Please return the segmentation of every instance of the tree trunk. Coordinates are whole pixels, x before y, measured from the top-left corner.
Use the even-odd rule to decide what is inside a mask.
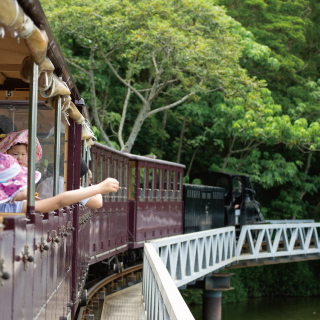
[[[164,112],[162,124],[162,131],[164,131],[166,126],[167,116],[167,114],[168,110],[165,110]]]
[[[128,90],[126,96],[124,104],[123,109],[121,120],[118,132],[118,139],[122,150],[123,146],[124,148],[124,143],[122,137],[122,132],[124,125],[128,106],[131,93],[131,89],[130,88],[126,89]]]
[[[230,156],[231,156],[231,152],[228,152],[228,153],[224,161],[224,163],[221,171],[224,172],[225,172],[226,167],[227,167]]]
[[[182,150],[182,145],[183,137],[185,132],[187,115],[185,115],[183,120],[182,127],[180,134],[179,146],[178,150],[177,159],[177,161],[175,162],[180,163],[181,152]]]
[[[200,146],[199,144],[198,146],[193,154],[193,155],[190,162],[188,170],[186,176],[188,176],[191,170],[195,156]],[[188,182],[191,183],[191,181]]]
[[[164,132],[166,127],[167,115],[168,110],[165,110],[164,113],[162,123],[162,132]],[[160,149],[162,153],[163,148],[164,136],[165,135],[163,135],[161,139],[161,145]]]
[[[222,169],[222,172],[224,172],[228,164],[229,159],[232,153],[232,151],[235,141],[235,136],[234,136],[231,143],[229,147],[229,150],[224,162]],[[232,133],[231,135],[230,139],[232,137]]]
[[[113,147],[108,137],[105,132],[100,120],[98,113],[97,107],[96,96],[94,78],[94,53],[95,51],[94,46],[94,42],[93,40],[90,55],[90,70],[89,74],[90,82],[91,104],[93,113],[93,117],[97,126],[97,127],[100,132],[101,136],[105,141],[109,147],[113,148]]]
[[[307,174],[308,174],[309,171],[311,166],[311,159],[313,154],[312,153],[311,151],[308,155],[307,162],[306,164],[304,173]],[[300,199],[301,201],[306,193],[305,191],[301,191],[300,194]]]
[[[150,108],[149,104],[143,104],[141,108],[139,113],[135,121],[131,132],[129,137],[121,151],[127,152],[130,153],[138,134],[146,118],[146,116]]]

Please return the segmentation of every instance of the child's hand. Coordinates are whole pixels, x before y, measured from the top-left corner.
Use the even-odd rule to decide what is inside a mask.
[[[27,188],[24,189],[19,193],[18,194],[14,199],[16,201],[22,201],[27,199]],[[41,198],[37,196],[39,195],[37,194],[39,193],[35,192],[35,199],[37,200],[41,200]]]
[[[99,184],[99,187],[101,187],[101,194],[103,194],[113,192],[117,192],[119,188],[119,183],[116,179],[112,178],[107,178]]]
[[[14,201],[22,201],[27,199],[27,188],[24,189],[17,194],[14,198]]]

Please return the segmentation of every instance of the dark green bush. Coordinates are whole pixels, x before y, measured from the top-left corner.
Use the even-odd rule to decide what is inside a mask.
[[[223,293],[222,298],[222,303],[231,303],[240,302],[251,298],[265,296],[316,296],[320,295],[320,276],[318,271],[320,266],[320,261],[310,261],[290,263],[246,268],[230,270],[234,274],[231,278],[231,286],[235,289]],[[202,291],[198,289],[187,289],[180,291],[183,297],[188,305],[195,304],[202,304]]]

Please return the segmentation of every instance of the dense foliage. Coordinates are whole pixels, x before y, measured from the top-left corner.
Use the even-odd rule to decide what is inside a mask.
[[[247,268],[230,270],[234,275],[230,277],[231,285],[235,289],[223,293],[222,298],[222,303],[232,303],[244,301],[250,298],[265,296],[309,296],[320,295],[320,277],[318,272],[319,264],[318,260],[310,262],[298,262],[294,263],[265,266]],[[195,304],[195,305],[202,304],[202,295],[203,291],[198,289],[186,289],[180,291],[188,305]]]
[[[237,167],[241,157],[234,157],[230,163],[229,171],[238,170],[251,174],[256,184],[259,199],[263,205],[265,215],[271,218],[289,218],[293,215],[299,218],[317,218],[320,204],[318,195],[319,185],[319,169],[316,164],[319,160],[317,141],[319,137],[319,132],[314,131],[314,135],[310,132],[319,125],[319,53],[320,46],[319,29],[319,14],[320,6],[318,1],[310,0],[293,1],[271,0],[245,0],[240,2],[232,0],[219,0],[218,4],[226,6],[228,14],[241,23],[247,30],[252,32],[256,41],[271,48],[271,56],[279,61],[281,67],[277,70],[267,70],[263,65],[259,65],[253,60],[241,59],[241,65],[247,70],[249,75],[255,76],[266,81],[272,98],[277,105],[281,105],[282,111],[287,117],[286,121],[282,125],[283,130],[281,133],[282,139],[289,135],[293,138],[287,143],[279,144],[272,142],[268,146],[264,145],[247,155],[241,164],[241,168]],[[290,124],[296,125],[297,129],[294,134],[290,128]],[[306,143],[307,136],[312,139]],[[263,195],[268,193],[268,199]]]

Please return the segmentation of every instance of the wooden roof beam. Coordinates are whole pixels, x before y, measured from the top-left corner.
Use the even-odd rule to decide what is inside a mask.
[[[20,64],[0,64],[0,72],[6,72],[15,71],[19,71],[21,70],[21,66],[23,65]]]

